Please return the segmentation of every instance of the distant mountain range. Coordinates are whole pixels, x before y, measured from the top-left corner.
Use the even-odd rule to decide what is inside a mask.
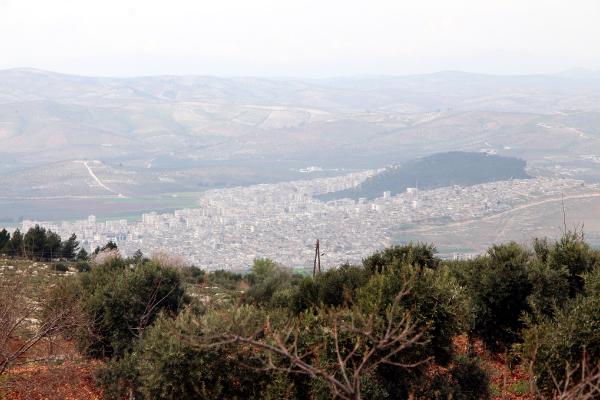
[[[74,159],[91,159],[135,165],[157,158],[168,158],[173,161],[216,160],[279,159],[353,164],[349,157],[380,162],[382,155],[388,161],[452,150],[476,151],[487,148],[520,156],[527,158],[568,146],[575,151],[588,146],[568,129],[572,127],[596,137],[598,127],[587,122],[598,118],[600,110],[600,80],[593,74],[572,73],[563,75],[499,76],[453,72],[397,77],[382,76],[315,80],[248,78],[226,78],[199,76],[165,76],[130,78],[82,77],[29,69],[0,70],[0,173],[6,169]]]
[[[525,172],[526,162],[520,159],[480,153],[464,152],[447,152],[434,155],[407,162],[401,165],[388,168],[382,172],[366,180],[356,188],[320,195],[319,199],[325,201],[343,198],[357,199],[362,198],[372,199],[382,196],[385,191],[393,195],[401,193],[412,187],[423,189],[431,189],[455,185],[468,186],[489,182],[516,179],[526,179],[531,177]]]
[[[248,77],[166,76],[123,78],[83,77],[30,69],[0,70],[0,185],[4,202],[26,197],[85,196],[93,206],[95,196],[115,195],[93,181],[81,162],[85,160],[107,186],[130,198],[146,194],[186,192],[205,188],[296,179],[309,176],[294,172],[309,166],[319,166],[326,170],[345,171],[375,168],[447,151],[485,152],[524,159],[535,173],[547,174],[566,173],[600,180],[595,155],[600,155],[600,80],[596,74],[578,70],[555,75],[499,76],[454,72],[395,77],[381,76],[323,79],[273,79]]]

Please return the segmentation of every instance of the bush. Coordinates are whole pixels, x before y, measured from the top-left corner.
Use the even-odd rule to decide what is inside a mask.
[[[381,272],[386,268],[402,266],[407,264],[416,266],[420,268],[436,268],[439,264],[439,260],[434,257],[436,249],[433,245],[421,243],[415,244],[411,243],[403,246],[392,246],[377,252],[363,260],[363,267],[371,274]]]
[[[218,286],[224,289],[232,290],[238,288],[242,279],[242,275],[237,273],[232,272],[223,270],[215,270],[217,271],[210,272],[207,276],[208,281],[211,285]]]
[[[270,307],[289,307],[290,289],[298,285],[301,279],[300,275],[291,274],[290,270],[268,259],[256,259],[254,263],[251,273],[245,276],[244,280],[251,285],[244,296],[244,301],[249,304],[260,305]]]
[[[89,262],[85,261],[78,261],[75,266],[78,272],[82,273],[83,272],[88,272],[91,270],[91,266]]]
[[[78,343],[81,350],[87,355],[97,358],[109,358],[122,356],[132,348],[134,340],[141,335],[146,327],[150,326],[160,311],[176,314],[185,302],[184,291],[178,271],[152,263],[147,263],[131,269],[120,259],[110,258],[108,263],[96,267],[86,274],[80,275],[84,301],[83,309],[89,319],[94,324],[88,329],[80,329],[78,333]]]
[[[468,400],[486,399],[490,398],[489,376],[478,359],[463,357],[459,357],[454,363],[450,370],[450,374],[457,385],[453,394],[453,399],[459,400],[463,399]]]
[[[186,283],[195,284],[200,284],[204,282],[206,276],[205,271],[199,268],[194,266],[184,267],[180,269],[182,276]]]
[[[113,358],[97,369],[94,376],[96,384],[102,388],[103,398],[107,400],[118,399],[135,399],[141,396],[138,389],[139,385],[139,375],[137,370],[138,362],[137,356],[135,352],[128,352],[119,357]]]
[[[438,372],[432,379],[429,385],[419,393],[418,398],[436,399],[443,400],[449,399],[458,400],[481,400],[491,398],[489,377],[488,373],[484,370],[479,360],[473,358],[459,357],[455,361],[451,367],[447,372]]]
[[[368,277],[366,271],[362,268],[345,264],[336,269],[331,269],[319,274],[314,278],[305,278],[300,284],[294,296],[292,297],[290,306],[292,310],[297,313],[305,310],[311,307],[336,306],[346,305],[351,306],[355,301],[357,289],[366,284]]]
[[[384,315],[400,290],[407,282],[411,291],[401,301],[402,310],[409,312],[415,320],[419,328],[426,329],[425,338],[429,343],[423,348],[427,356],[434,356],[436,361],[445,365],[451,360],[453,352],[452,338],[458,334],[464,326],[465,299],[463,291],[453,278],[447,268],[427,269],[421,272],[417,267],[407,265],[399,269],[374,275],[364,287],[359,290],[359,303],[365,315]]]
[[[535,318],[551,317],[559,309],[569,300],[570,282],[569,272],[567,268],[562,266],[551,266],[538,259],[533,263],[529,272],[529,279],[532,285],[532,291],[528,299],[531,311]]]
[[[586,357],[594,362],[600,359],[600,297],[596,296],[581,296],[568,303],[563,309],[558,311],[554,319],[548,319],[536,325],[532,325],[525,333],[524,353],[527,359],[534,362],[533,364],[538,386],[544,394],[550,394],[555,388],[555,380],[560,383],[565,379],[568,367],[574,371],[572,384],[576,384],[581,372],[579,364],[584,360],[584,352],[588,353]]]
[[[63,273],[68,271],[69,269],[67,264],[60,262],[58,262],[51,265],[52,270],[53,270],[57,272],[61,272]]]
[[[59,334],[68,339],[73,339],[75,329],[82,327],[89,326],[89,322],[82,311],[82,305],[83,295],[80,283],[75,277],[64,277],[43,291],[43,299],[40,317],[41,326],[47,326],[56,325],[53,334]],[[57,325],[51,321],[57,319],[58,316],[61,322]]]
[[[588,244],[583,239],[583,234],[576,231],[565,233],[550,249],[547,257],[549,266],[554,270],[567,269],[569,276],[569,297],[574,297],[582,291],[584,286],[584,282],[582,276],[583,274],[592,270],[594,266],[598,264],[598,253],[592,250]]]
[[[222,314],[236,311],[225,310],[213,310],[207,315],[199,319],[190,312],[184,311],[175,320],[162,314],[146,332],[143,337],[134,347],[134,351],[125,355],[122,359],[109,362],[99,375],[99,382],[108,398],[122,398],[131,393],[136,393],[140,398],[173,400],[226,398],[231,399],[276,399],[285,398],[292,385],[285,374],[266,371],[259,369],[260,364],[255,353],[246,347],[234,345],[218,346],[201,346],[194,340],[204,336],[236,330],[233,326],[227,324],[231,320]],[[256,331],[265,316],[262,312],[252,307],[244,307],[236,318],[240,332]]]
[[[493,351],[504,350],[522,339],[521,332],[524,326],[522,319],[524,313],[529,312],[528,296],[532,293],[533,287],[528,275],[531,256],[525,249],[516,243],[512,242],[504,245],[495,245],[489,249],[487,255],[472,262],[467,281],[467,292],[471,298],[472,316],[469,332],[470,336],[481,338],[488,348]]]

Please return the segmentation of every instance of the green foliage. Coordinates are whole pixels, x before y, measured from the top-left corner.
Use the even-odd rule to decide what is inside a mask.
[[[180,270],[182,276],[185,282],[193,284],[199,284],[204,282],[206,278],[206,274],[204,270],[194,266],[186,267]]]
[[[581,375],[581,363],[584,359],[584,350],[587,355],[587,359],[593,361],[600,359],[600,296],[581,296],[573,300],[562,309],[558,311],[555,317],[529,327],[525,333],[525,340],[524,351],[527,359],[534,362],[534,369],[538,386],[544,393],[549,394],[555,387],[554,380],[561,383],[565,378],[567,369],[573,369],[575,378]]]
[[[58,263],[54,263],[51,265],[51,269],[57,272],[66,272],[69,270],[68,265],[62,262],[56,262]]]
[[[78,272],[88,272],[92,269],[90,263],[86,261],[79,261],[75,264],[75,268],[76,268]]]
[[[160,319],[144,339],[140,345],[138,370],[140,374],[140,389],[146,399],[203,399],[226,398],[259,398],[264,377],[257,371],[241,367],[237,361],[241,361],[244,354],[247,358],[245,363],[252,364],[252,356],[240,348],[229,347],[208,349],[202,349],[183,339],[190,335],[202,335],[201,331],[193,324],[188,315],[184,314],[176,320]]]
[[[7,248],[7,244],[9,244],[10,240],[10,234],[6,229],[2,229],[2,231],[0,231],[0,252],[4,252],[4,248],[5,250]]]
[[[600,266],[596,266],[593,270],[583,275],[585,295],[589,296],[600,297]]]
[[[543,263],[547,263],[550,252],[550,244],[547,238],[534,238],[533,243],[533,249],[536,257],[539,261]]]
[[[301,277],[297,275],[291,274],[290,270],[276,263],[269,259],[255,259],[251,273],[245,276],[244,279],[250,286],[244,296],[244,301],[249,304],[260,305],[274,307],[288,307],[291,295],[291,288],[299,284]]]
[[[413,265],[423,268],[434,268],[439,264],[439,260],[435,258],[436,249],[433,245],[421,243],[414,244],[410,244],[401,246],[392,246],[377,252],[363,260],[363,266],[371,274],[378,272],[382,272],[384,268],[395,268],[406,264]]]
[[[23,255],[23,236],[19,229],[18,229],[13,232],[10,241],[5,246],[5,252],[10,255],[15,256],[19,256]]]
[[[115,257],[79,276],[73,289],[87,319],[94,323],[76,334],[80,346],[90,356],[110,360],[97,376],[107,398],[182,399],[242,398],[255,399],[328,399],[336,396],[328,382],[322,378],[284,371],[291,364],[282,354],[268,352],[240,340],[226,340],[218,345],[206,345],[210,338],[240,337],[267,345],[276,345],[279,339],[305,356],[304,360],[342,380],[338,356],[349,357],[349,366],[357,365],[377,338],[386,331],[386,323],[409,318],[423,335],[420,341],[393,355],[389,363],[368,365],[361,373],[361,397],[370,399],[405,398],[412,392],[419,398],[473,400],[490,398],[489,376],[478,359],[454,356],[452,338],[467,331],[472,338],[481,338],[492,352],[513,348],[516,355],[532,363],[538,384],[545,394],[553,388],[553,377],[562,380],[568,368],[576,367],[586,352],[589,360],[600,360],[600,269],[597,252],[591,249],[579,234],[567,233],[558,241],[534,240],[532,252],[514,242],[490,247],[487,254],[470,261],[444,262],[435,257],[435,247],[424,243],[390,247],[365,258],[361,267],[346,265],[304,278],[268,259],[257,259],[247,276],[222,270],[208,273],[194,267],[175,271],[139,257],[140,263]],[[226,291],[235,293],[240,302],[210,302],[181,311],[186,301],[184,290],[200,283],[213,286],[219,295]],[[268,360],[284,370],[264,369]],[[397,365],[415,364],[409,369]],[[361,337],[361,329],[369,333]]]
[[[34,259],[41,259],[45,258],[45,249],[50,246],[45,246],[46,238],[46,229],[37,225],[34,227],[30,228],[23,238],[23,252],[25,256]]]
[[[554,245],[550,247],[548,255],[548,263],[551,268],[555,270],[566,269],[569,275],[569,296],[573,297],[580,293],[583,289],[584,284],[582,274],[591,271],[594,266],[598,263],[598,253],[592,250],[588,244],[583,239],[583,233],[573,232],[566,232]]]
[[[100,247],[100,251],[113,250],[118,250],[118,245],[111,240],[105,244],[101,249]]]
[[[556,382],[561,383],[566,379],[567,372],[575,372],[571,380],[572,385],[576,384],[586,357],[591,361],[600,359],[600,279],[600,265],[598,265],[598,253],[590,248],[583,240],[583,236],[575,232],[568,232],[558,241],[548,247],[547,263],[545,277],[550,276],[554,280],[544,286],[552,288],[532,298],[532,304],[539,304],[543,299],[548,305],[551,301],[552,312],[538,313],[528,319],[528,328],[525,332],[525,340],[523,352],[527,360],[533,363],[539,389],[547,395],[556,389]]]
[[[45,240],[43,246],[43,253],[42,258],[44,259],[51,260],[55,258],[60,258],[62,255],[61,249],[62,251],[61,239],[59,235],[49,230],[46,233]]]
[[[464,152],[455,151],[434,154],[423,158],[412,160],[386,170],[367,179],[357,187],[336,192],[326,193],[318,196],[321,200],[326,201],[339,198],[352,198],[357,199],[362,197],[371,198],[381,197],[384,191],[391,191],[392,195],[404,192],[406,188],[418,186],[419,188],[428,189],[458,185],[466,186],[501,180],[518,179],[525,179],[530,177],[525,170],[526,162],[520,159],[475,152]]]
[[[79,247],[79,243],[75,234],[73,234],[69,237],[70,238],[63,243],[62,244],[62,257],[67,259],[68,260],[73,260],[77,255],[77,250]]]
[[[249,282],[250,285],[254,285],[271,277],[275,275],[281,271],[281,266],[272,260],[267,258],[260,258],[254,260],[251,273],[246,276],[245,280]]]
[[[509,391],[519,396],[522,396],[530,392],[530,386],[529,382],[525,381],[519,381],[509,386]]]
[[[138,389],[140,385],[138,381],[139,375],[137,370],[138,362],[138,358],[136,352],[128,352],[119,357],[115,357],[109,360],[95,371],[95,378],[96,384],[102,388],[102,392],[104,400],[123,399],[139,399],[141,395]]]
[[[70,260],[74,259],[79,243],[74,233],[67,241],[63,242],[58,234],[37,225],[28,230],[23,236],[18,229],[11,236],[4,230],[0,232],[0,252],[12,256],[24,256],[29,259],[42,260],[49,260],[63,258]]]
[[[82,292],[80,282],[73,277],[64,277],[59,280],[52,286],[43,293],[44,297],[42,304],[40,319],[42,324],[52,325],[57,316],[63,316],[55,332],[61,334],[68,339],[72,339],[75,327],[85,326],[87,322],[81,311],[83,293]]]
[[[486,399],[490,397],[489,376],[481,364],[480,360],[466,357],[459,357],[450,369],[450,374],[458,386],[454,389],[453,398],[457,400],[469,400]]]
[[[429,385],[420,391],[418,398],[446,400],[446,399],[461,400],[476,400],[489,399],[491,395],[489,378],[489,374],[485,370],[478,359],[464,357],[458,357],[446,373],[442,372],[436,374]]]
[[[76,256],[76,260],[81,261],[85,261],[89,260],[89,256],[87,251],[83,248],[81,248],[77,254]]]
[[[92,326],[81,329],[78,333],[78,343],[81,350],[90,357],[101,358],[121,357],[132,348],[133,343],[154,320],[160,312],[177,313],[185,300],[184,291],[179,273],[171,268],[163,267],[155,263],[146,263],[131,269],[123,259],[113,258],[105,264],[93,268],[89,273],[80,275],[84,301],[84,310],[89,320],[93,322]]]
[[[139,248],[133,255],[131,258],[131,259],[134,264],[138,264],[144,261],[144,256],[141,250]]]
[[[569,300],[570,284],[570,278],[568,269],[563,266],[550,265],[546,262],[542,261],[538,258],[531,266],[529,273],[529,279],[532,285],[532,292],[529,298],[529,302],[533,316],[540,318],[551,316]]]
[[[529,311],[528,297],[533,289],[528,274],[531,257],[528,251],[516,243],[512,242],[507,244],[493,246],[488,251],[487,255],[474,261],[467,278],[467,291],[470,297],[472,318],[469,331],[470,335],[481,338],[488,348],[495,351],[508,348],[511,344],[521,340],[521,331],[524,325],[522,321],[523,314]]]
[[[298,288],[290,300],[290,306],[293,312],[297,313],[312,307],[351,305],[354,303],[357,289],[363,286],[368,281],[368,275],[364,269],[346,264],[334,269],[330,269],[317,275],[315,278],[304,278],[300,283]]]
[[[213,399],[217,398],[236,399],[275,399],[288,398],[293,389],[293,382],[283,373],[265,371],[258,368],[261,364],[256,352],[244,346],[235,345],[202,347],[193,339],[209,335],[230,332],[245,334],[256,331],[263,323],[266,314],[257,308],[246,306],[239,310],[214,310],[199,319],[188,310],[183,312],[175,319],[162,314],[136,344],[132,352],[126,353],[122,358],[111,360],[98,376],[99,381],[107,398],[122,398],[134,394],[137,398],[148,399]],[[235,314],[232,320],[231,313]]]
[[[242,281],[242,275],[240,274],[224,270],[215,270],[217,271],[210,272],[207,276],[208,283],[215,286],[230,290],[237,289]]]
[[[452,276],[447,268],[431,269],[426,269],[422,271],[417,267],[406,265],[397,269],[391,269],[383,273],[373,275],[365,287],[359,290],[359,303],[366,315],[383,315],[394,301],[395,297],[405,286],[409,289],[409,293],[401,300],[402,310],[409,312],[421,329],[426,329],[425,338],[429,341],[423,350],[425,356],[433,356],[438,363],[446,364],[451,360],[453,352],[452,339],[455,335],[459,334],[464,326],[465,299],[463,290]]]

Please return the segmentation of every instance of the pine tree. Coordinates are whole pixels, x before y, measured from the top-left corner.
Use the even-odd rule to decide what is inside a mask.
[[[0,253],[5,253],[7,245],[10,241],[10,233],[5,229],[3,229],[0,233]]]
[[[62,243],[62,257],[68,260],[71,260],[75,258],[77,254],[77,250],[79,246],[79,242],[77,240],[77,236],[74,234],[72,234],[69,239]]]
[[[89,258],[88,252],[83,248],[81,248],[77,254],[76,259],[79,261],[87,261]]]
[[[23,238],[23,255],[28,258],[33,259],[40,259],[44,257],[44,252],[46,241],[46,229],[37,225],[29,229],[25,234]]]
[[[49,260],[56,258],[61,258],[62,242],[60,236],[54,232],[47,230],[46,239],[44,243],[43,258]]]
[[[14,256],[23,256],[23,236],[19,229],[18,229],[13,232],[10,242],[6,246],[8,250],[7,254]]]

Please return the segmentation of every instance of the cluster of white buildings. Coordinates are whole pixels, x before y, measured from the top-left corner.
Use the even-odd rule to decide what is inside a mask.
[[[312,197],[317,194],[354,187],[375,172],[369,171],[336,177],[206,191],[199,198],[197,207],[163,214],[149,213],[137,221],[119,220],[98,221],[92,216],[82,222],[40,223],[66,237],[75,232],[86,248],[92,249],[112,239],[126,255],[140,249],[146,254],[166,252],[184,257],[190,263],[206,269],[245,269],[258,257],[268,257],[292,268],[312,268],[315,240],[320,239],[321,261],[325,268],[347,262],[356,262],[375,251],[391,244],[399,229],[420,224],[444,223],[472,219],[504,211],[521,204],[567,192],[598,191],[598,187],[577,180],[541,178],[495,182],[467,187],[454,186],[427,191],[412,189],[393,197],[388,191],[375,200],[360,199],[356,201],[345,199],[324,203]],[[39,222],[24,220],[22,230]]]

